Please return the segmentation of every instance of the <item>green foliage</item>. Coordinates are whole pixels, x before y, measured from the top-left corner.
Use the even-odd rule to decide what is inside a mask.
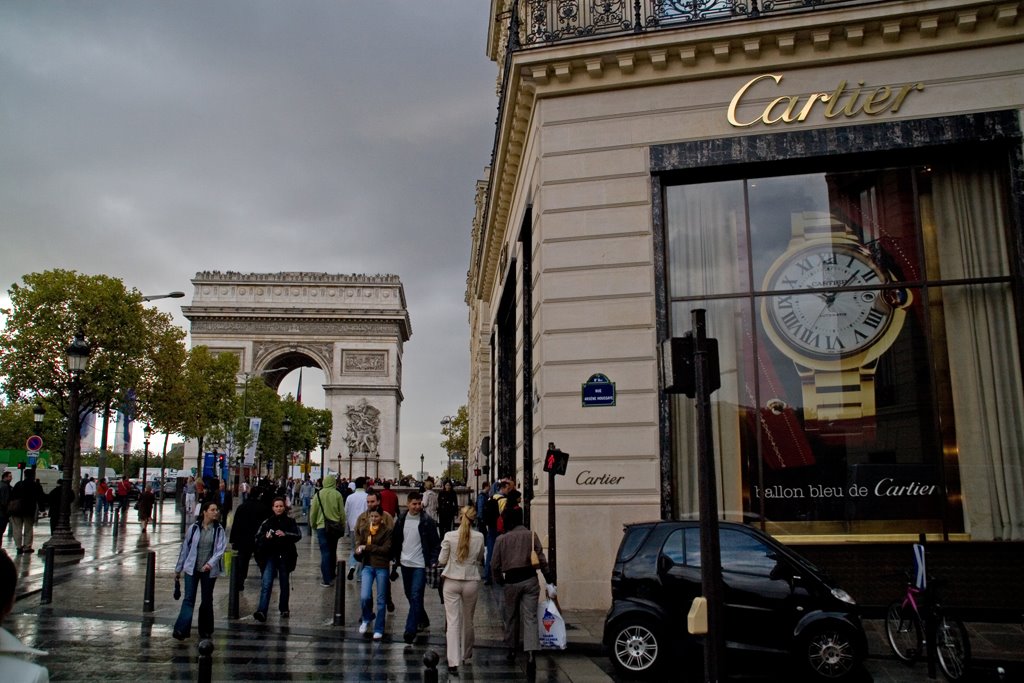
[[[447,427],[442,427],[441,431],[443,438],[440,444],[443,449],[448,453],[460,453],[464,454],[468,453],[468,442],[469,434],[468,411],[466,405],[461,405],[451,422]]]
[[[213,355],[206,346],[196,346],[189,351],[184,367],[184,404],[181,411],[180,433],[189,438],[201,439],[209,436],[223,441],[226,427],[232,424],[237,413],[237,399],[235,389],[235,380],[238,369],[238,358],[231,354]]]

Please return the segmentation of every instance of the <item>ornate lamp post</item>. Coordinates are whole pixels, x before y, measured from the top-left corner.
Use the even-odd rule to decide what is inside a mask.
[[[421,461],[420,478],[421,480],[425,478],[424,475],[424,462],[425,456],[421,453],[420,459]]]
[[[325,457],[325,451],[328,445],[328,441],[329,435],[325,430],[321,430],[318,434],[318,442],[321,452],[321,480],[326,476]]]
[[[288,464],[290,459],[288,445],[289,434],[292,427],[291,419],[286,416],[282,423],[282,431],[284,436],[285,448],[285,472],[287,473]]]
[[[42,425],[46,412],[42,405],[37,403],[33,410],[34,432],[37,436],[41,435]]]
[[[144,460],[142,478],[142,486],[144,491],[146,487],[148,480],[147,481],[148,471],[148,456],[150,441],[150,439],[152,432],[151,426],[147,423],[144,428]]]
[[[40,553],[45,552],[46,548],[53,547],[55,554],[67,556],[72,555],[82,556],[85,552],[80,542],[74,537],[71,527],[70,518],[72,498],[72,482],[80,429],[80,412],[79,403],[80,379],[88,363],[90,348],[84,338],[84,334],[79,332],[66,351],[68,373],[70,377],[69,392],[68,427],[65,450],[62,466],[62,483],[60,507],[52,536],[44,545]]]
[[[353,478],[353,471],[354,453],[350,451],[349,457],[350,463],[349,474],[348,478],[351,482]]]

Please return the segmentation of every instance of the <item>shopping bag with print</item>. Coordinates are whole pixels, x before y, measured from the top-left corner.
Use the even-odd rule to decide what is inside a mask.
[[[549,598],[538,603],[538,632],[541,649],[560,650],[565,650],[567,641],[565,623],[554,599]]]

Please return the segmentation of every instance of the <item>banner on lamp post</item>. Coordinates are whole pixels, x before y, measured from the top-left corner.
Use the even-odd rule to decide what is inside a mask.
[[[245,451],[244,458],[244,465],[249,466],[254,465],[256,452],[261,424],[261,417],[250,417],[249,427],[250,433],[250,441]]]

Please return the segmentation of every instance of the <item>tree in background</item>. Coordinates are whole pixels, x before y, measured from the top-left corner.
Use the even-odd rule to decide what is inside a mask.
[[[469,426],[468,419],[468,410],[466,405],[462,405],[447,427],[442,427],[441,431],[443,438],[440,444],[447,454],[451,454],[451,466],[442,473],[442,477],[464,482],[467,481],[465,464],[468,452]]]
[[[8,291],[12,307],[1,311],[7,315],[6,326],[0,332],[0,381],[4,393],[11,402],[42,401],[46,406],[49,420],[63,415],[65,436],[69,422],[70,375],[66,366],[66,349],[77,333],[82,333],[90,347],[88,366],[80,378],[79,404],[82,411],[98,411],[120,403],[127,391],[140,385],[146,371],[145,359],[153,347],[155,334],[167,334],[172,325],[170,316],[143,305],[142,296],[137,290],[128,290],[120,279],[102,275],[90,276],[67,270],[52,270],[26,275]],[[51,443],[65,457],[75,458],[77,453],[65,453],[67,437]],[[78,468],[71,467],[77,478]]]
[[[227,430],[233,423],[238,413],[235,385],[239,359],[233,354],[212,354],[206,346],[196,346],[189,351],[184,366],[184,392],[185,400],[180,433],[187,438],[198,439],[197,475],[202,476],[203,442],[208,437],[219,442],[226,441]]]

